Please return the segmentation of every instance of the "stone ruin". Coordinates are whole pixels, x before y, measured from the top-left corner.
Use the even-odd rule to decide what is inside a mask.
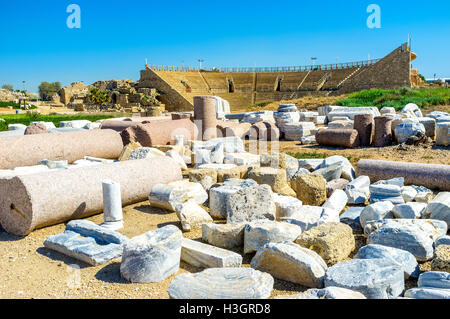
[[[322,107],[318,113],[300,112],[292,105],[283,105],[275,113],[229,114],[218,120],[218,102],[214,97],[196,97],[193,116],[153,118],[137,121],[127,118],[101,121],[97,127],[77,121],[63,123],[65,127],[76,130],[48,133],[52,128],[30,135],[1,137],[0,160],[0,222],[6,231],[16,235],[24,236],[41,227],[67,222],[64,232],[48,237],[42,244],[47,248],[75,258],[91,266],[97,266],[120,260],[120,275],[130,283],[162,282],[172,276],[168,291],[170,297],[178,299],[220,298],[229,299],[261,299],[271,297],[276,278],[307,288],[297,294],[276,298],[313,299],[347,299],[450,298],[450,238],[447,234],[450,221],[450,166],[370,160],[360,160],[355,168],[346,157],[334,156],[323,159],[297,159],[278,151],[247,153],[244,139],[250,143],[277,142],[281,137],[298,141],[330,130],[344,146],[353,147],[357,138],[359,144],[370,145],[378,110],[367,108]],[[150,206],[177,216],[180,225],[170,225],[130,238],[120,234],[121,227],[129,227],[121,207],[147,200]],[[413,128],[420,122],[424,134],[432,134],[428,126],[432,121],[421,121],[420,110],[408,105],[399,119],[411,119],[412,125],[394,129],[394,137],[415,136]],[[104,223],[99,225],[82,219],[104,211]],[[336,121],[357,122],[354,128],[328,128]],[[201,228],[201,242],[188,239],[183,234]],[[382,121],[382,131],[391,135],[393,115]],[[203,271],[179,273],[181,261]],[[443,124],[448,115],[435,113],[428,115]],[[355,235],[363,237],[365,244],[356,252]],[[404,281],[415,277],[418,283],[408,289]],[[431,261],[431,271],[421,271],[420,265]],[[245,255],[251,257],[250,267],[242,267]]]
[[[158,100],[159,94],[156,89],[150,88],[142,88],[138,87],[138,83],[130,80],[112,80],[110,81],[98,81],[90,85],[86,85],[82,82],[75,82],[68,86],[64,87],[58,92],[58,96],[54,96],[53,102],[65,105],[77,111],[106,111],[117,112],[140,113],[144,116],[161,116],[165,111],[164,104]],[[90,91],[95,88],[108,94],[110,101],[107,105],[97,105],[89,99]]]

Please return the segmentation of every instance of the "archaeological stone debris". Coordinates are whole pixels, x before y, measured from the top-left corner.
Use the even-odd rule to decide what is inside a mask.
[[[90,90],[103,89],[112,101],[102,111],[129,111],[135,115],[90,122],[86,120],[64,121],[57,127],[51,122],[34,122],[29,125],[10,124],[6,133],[0,134],[0,221],[2,229],[21,240],[42,232],[36,230],[48,227],[51,232],[39,244],[49,252],[41,255],[47,261],[53,251],[83,263],[83,280],[93,279],[85,268],[92,268],[99,278],[109,271],[126,287],[164,290],[164,295],[174,299],[397,299],[450,299],[450,239],[448,232],[450,221],[450,165],[392,161],[362,157],[363,150],[372,148],[382,155],[384,148],[433,147],[448,153],[450,115],[445,112],[422,113],[419,107],[411,103],[398,113],[393,107],[350,107],[326,105],[306,110],[295,104],[281,104],[276,111],[260,110],[253,112],[231,113],[230,103],[223,98],[203,93],[188,100],[190,87],[182,82],[186,95],[177,97],[148,87],[158,73],[147,65],[140,81],[101,81],[89,86],[77,82],[60,90],[59,103],[78,109],[97,109],[90,101]],[[216,72],[202,72],[212,84]],[[284,143],[289,146],[289,154],[279,147]],[[230,76],[229,89],[236,89]],[[357,159],[348,149],[358,152]],[[307,148],[316,153],[304,153]]]

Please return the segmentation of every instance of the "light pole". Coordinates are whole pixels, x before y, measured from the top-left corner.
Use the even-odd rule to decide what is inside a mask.
[[[312,66],[313,70],[315,66],[315,62],[317,59],[317,57],[311,57],[312,62]]]
[[[202,63],[205,61],[201,59],[198,60],[198,61],[200,65],[200,71],[202,68]]]

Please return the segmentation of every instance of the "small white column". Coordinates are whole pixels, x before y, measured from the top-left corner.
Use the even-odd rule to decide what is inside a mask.
[[[124,228],[121,197],[120,184],[109,180],[105,180],[102,182],[103,194],[104,216],[104,223],[99,226],[113,230],[118,230]]]

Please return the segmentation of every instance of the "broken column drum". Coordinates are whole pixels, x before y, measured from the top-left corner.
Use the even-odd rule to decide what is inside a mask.
[[[128,128],[120,133],[124,145],[134,142],[139,142],[144,147],[151,147],[155,145],[175,145],[175,136],[182,135],[184,136],[184,140],[192,140],[197,134],[197,129],[193,122],[187,119],[183,119],[181,120],[176,120],[160,121],[146,124],[142,124]]]
[[[350,129],[320,129],[316,134],[316,142],[320,145],[334,146],[341,147],[345,147],[349,148],[358,147],[359,145],[358,131]]]
[[[120,155],[123,148],[122,140],[118,132],[111,130],[90,130],[65,133],[45,134],[39,134],[23,136],[6,137],[1,139],[0,156],[0,169],[12,169],[16,167],[37,165],[43,159],[54,161],[66,160],[70,163],[88,156],[110,159],[117,159]]]
[[[392,125],[393,117],[382,116],[380,117],[375,117],[375,125],[374,146],[377,147],[381,147],[388,146],[392,144]]]
[[[78,219],[94,215],[103,211],[103,201],[102,180],[111,179],[122,185],[121,191],[122,205],[128,205],[146,200],[153,186],[159,183],[165,184],[182,179],[181,169],[175,161],[167,157],[158,157],[143,160],[127,161],[51,172],[20,176],[8,179],[0,179],[0,223],[7,232],[21,236],[26,235],[35,229],[63,222],[74,219]]]
[[[194,121],[196,125],[201,136],[200,140],[206,141],[217,137],[217,125],[216,104],[217,102],[215,97],[211,96],[195,96],[194,99]]]
[[[123,228],[123,215],[122,210],[121,189],[120,184],[109,180],[104,180],[102,183],[103,196],[104,214],[104,219],[105,223],[101,225],[107,228],[118,229]]]
[[[369,176],[372,183],[382,180],[387,180],[398,177],[405,177],[405,185],[420,185],[432,189],[438,189],[442,191],[450,191],[450,165],[428,164],[416,163],[398,162],[394,161],[372,160],[363,159],[358,162],[357,169],[357,176]]]
[[[373,122],[374,118],[372,114],[359,114],[354,116],[354,129],[358,131],[360,142],[360,146],[370,146],[372,141],[373,127]]]
[[[249,133],[250,139],[254,140],[265,141],[278,141],[280,138],[280,131],[273,122],[267,121],[261,121],[263,122],[258,122],[252,125],[252,126],[249,131]]]

